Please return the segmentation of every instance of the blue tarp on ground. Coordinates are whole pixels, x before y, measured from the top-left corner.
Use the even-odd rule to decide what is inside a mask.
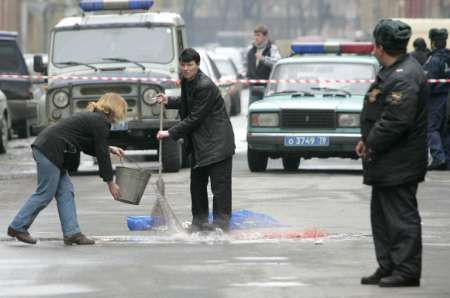
[[[241,209],[243,210],[233,211],[232,216],[230,223],[231,230],[242,229],[266,228],[273,227],[279,227],[283,226],[279,221],[273,218],[268,215],[261,213],[254,212],[249,210]],[[149,216],[128,216],[127,221],[128,226],[129,230],[148,230],[155,226],[165,225],[162,219]],[[212,221],[212,214],[209,215],[209,220]]]

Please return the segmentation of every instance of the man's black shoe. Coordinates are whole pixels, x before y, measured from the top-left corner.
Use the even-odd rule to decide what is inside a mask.
[[[189,233],[206,232],[208,232],[215,231],[216,227],[214,224],[209,224],[208,222],[205,222],[201,223],[192,223],[190,227],[187,229]]]
[[[390,275],[390,273],[387,273],[378,268],[372,275],[364,277],[361,278],[361,284],[366,285],[375,285],[379,283],[380,279],[381,279]]]
[[[74,244],[79,245],[91,245],[95,244],[95,241],[86,237],[84,234],[80,233],[77,233],[73,235],[68,237],[66,236],[64,236],[63,241],[65,245],[69,245],[69,246]]]
[[[447,170],[447,165],[445,161],[441,161],[433,160],[433,162],[429,165],[428,165],[427,169],[428,171],[437,170]]]
[[[381,278],[379,283],[378,283],[380,287],[416,287],[420,286],[420,279],[419,279],[404,277],[400,275],[392,275],[387,277]]]
[[[224,232],[226,233],[230,231],[230,224],[229,222],[219,221],[214,221],[213,224],[215,227],[220,229]]]
[[[9,226],[7,232],[8,236],[13,237],[22,242],[29,244],[36,244],[37,242],[27,231],[25,232],[20,232],[10,227]]]

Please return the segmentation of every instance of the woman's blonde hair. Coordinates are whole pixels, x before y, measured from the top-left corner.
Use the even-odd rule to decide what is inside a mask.
[[[87,110],[92,112],[96,111],[100,111],[106,114],[112,122],[118,122],[125,119],[126,115],[127,107],[128,107],[127,103],[123,98],[123,97],[116,93],[106,93],[96,102],[90,102],[88,105]]]

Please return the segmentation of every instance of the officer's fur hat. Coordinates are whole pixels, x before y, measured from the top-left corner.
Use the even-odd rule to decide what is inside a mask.
[[[405,50],[407,46],[409,40],[411,36],[411,27],[407,24],[403,22],[397,20],[387,19],[383,19],[378,22],[373,32],[373,36],[375,40],[376,44],[381,45],[386,49],[391,50]]]
[[[435,28],[433,28],[429,30],[429,36],[430,40],[447,40],[448,36],[448,32],[446,28],[440,28],[442,29]]]

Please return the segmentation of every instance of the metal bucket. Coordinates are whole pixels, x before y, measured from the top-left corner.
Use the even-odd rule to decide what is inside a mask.
[[[116,182],[120,188],[121,197],[117,200],[129,204],[139,205],[140,201],[142,197],[151,175],[150,171],[140,168],[132,168],[121,166],[116,166]]]

